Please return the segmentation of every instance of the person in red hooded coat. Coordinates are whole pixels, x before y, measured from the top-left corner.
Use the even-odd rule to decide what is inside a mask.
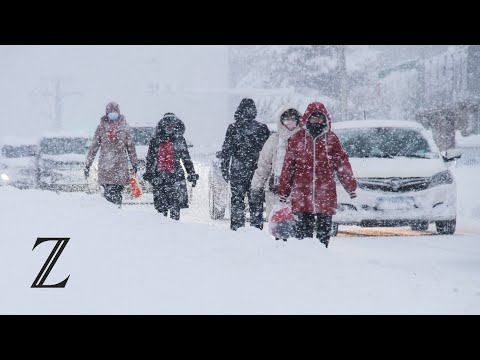
[[[292,212],[297,216],[296,235],[297,239],[312,238],[314,232],[321,243],[328,247],[332,225],[332,216],[336,213],[337,201],[335,175],[337,175],[340,182],[351,198],[355,198],[357,185],[348,156],[342,147],[337,136],[331,129],[331,118],[325,106],[319,102],[314,102],[308,106],[302,118],[301,127],[289,140],[280,179],[279,188],[280,201],[285,202],[290,195],[291,197]]]

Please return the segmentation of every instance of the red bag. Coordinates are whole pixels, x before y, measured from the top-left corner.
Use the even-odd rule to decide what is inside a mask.
[[[273,209],[269,219],[269,227],[271,235],[275,237],[275,238],[286,239],[295,235],[295,218],[290,206],[284,204],[282,205],[276,205]]]
[[[131,175],[130,180],[131,191],[131,195],[136,198],[141,196],[142,195],[142,191],[138,184],[138,183],[135,176],[133,175]]]

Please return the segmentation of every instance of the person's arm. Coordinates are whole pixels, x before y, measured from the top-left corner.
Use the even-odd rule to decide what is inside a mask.
[[[229,170],[230,166],[230,162],[232,155],[233,151],[234,139],[234,129],[233,125],[229,125],[226,134],[224,142],[222,146],[222,154],[221,165],[222,175],[224,179],[228,182],[230,178],[230,172]]]
[[[146,170],[144,175],[143,178],[147,181],[151,182],[153,179],[155,172],[156,156],[157,150],[155,144],[155,137],[150,140],[146,160]]]
[[[293,149],[291,140],[289,140],[288,143],[285,157],[280,178],[280,181],[278,190],[280,197],[282,201],[286,201],[286,198],[290,195],[293,183],[295,172],[296,157],[295,150]]]
[[[273,134],[265,143],[260,154],[256,170],[251,183],[251,188],[254,190],[259,190],[263,189],[268,178],[271,173],[273,156],[275,148],[275,142],[276,138]]]
[[[180,158],[182,161],[186,171],[188,172],[187,180],[192,183],[192,187],[195,187],[196,185],[197,180],[199,179],[199,175],[195,173],[193,162],[189,153],[188,148],[186,141],[184,137],[180,138],[181,144]]]
[[[133,171],[136,175],[137,171],[137,164],[138,160],[135,145],[133,139],[133,135],[131,127],[127,125],[126,130],[126,142],[127,152],[132,166]]]
[[[85,167],[88,173],[88,170],[91,166],[99,149],[101,145],[101,126],[97,126],[92,142],[92,143],[88,151],[85,164]]]
[[[332,158],[335,172],[337,173],[340,182],[351,198],[356,197],[357,182],[354,176],[352,168],[347,154],[341,145],[339,140],[337,136],[332,133],[333,138],[332,153]]]
[[[193,162],[189,153],[188,148],[186,141],[184,137],[181,138],[182,146],[180,157],[186,170],[189,175],[195,174],[195,170],[194,167]]]

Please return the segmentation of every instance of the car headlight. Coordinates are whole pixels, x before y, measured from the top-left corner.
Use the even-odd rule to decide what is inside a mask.
[[[0,175],[0,178],[4,181],[9,181],[9,176],[7,174],[3,173]]]
[[[449,184],[453,183],[453,176],[449,170],[446,170],[435,175],[431,178],[430,185],[431,187],[444,184]]]

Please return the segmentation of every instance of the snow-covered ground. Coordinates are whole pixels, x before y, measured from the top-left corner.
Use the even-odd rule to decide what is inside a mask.
[[[155,212],[152,206],[128,206],[118,209],[99,196],[79,193],[56,193],[33,190],[19,190],[8,187],[0,188],[0,283],[3,289],[0,304],[0,314],[308,314],[480,314],[480,192],[480,167],[454,168],[458,184],[458,228],[454,236],[433,235],[435,227],[430,226],[430,232],[414,233],[405,228],[383,229],[340,228],[340,235],[332,239],[331,245],[327,250],[313,239],[278,244],[266,232],[248,227],[237,232],[230,231],[228,221],[214,221],[209,219],[207,185],[209,157],[195,163],[201,178],[195,190],[192,208],[182,211],[180,223],[167,219]],[[69,237],[70,241],[47,279],[46,284],[58,283],[71,275],[64,289],[30,288],[54,246],[53,242],[46,242],[32,249],[37,237]],[[383,236],[364,236],[377,233]]]

